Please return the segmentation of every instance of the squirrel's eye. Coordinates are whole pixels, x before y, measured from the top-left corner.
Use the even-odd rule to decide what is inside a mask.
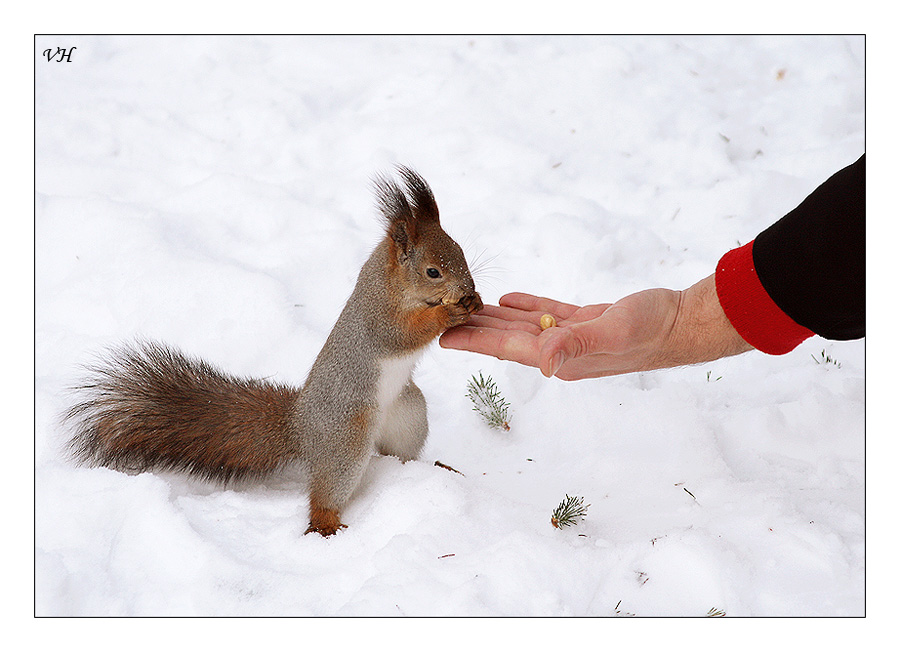
[[[426,271],[427,276],[433,279],[441,278],[441,274],[439,270],[433,267],[428,267]]]

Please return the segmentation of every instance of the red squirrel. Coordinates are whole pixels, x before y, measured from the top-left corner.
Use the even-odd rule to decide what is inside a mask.
[[[221,482],[241,478],[260,478],[292,463],[305,467],[309,479],[309,532],[330,536],[343,527],[339,514],[354,492],[374,451],[408,460],[416,459],[428,435],[426,400],[410,375],[426,345],[448,328],[464,323],[483,306],[461,249],[441,228],[436,201],[426,181],[410,168],[397,167],[401,183],[379,176],[374,183],[386,233],[362,268],[353,291],[301,388],[227,375],[211,365],[162,344],[145,342],[119,348],[103,363],[90,369],[91,376],[76,389],[80,400],[65,416],[75,429],[68,447],[78,462],[129,471],[174,470]]]

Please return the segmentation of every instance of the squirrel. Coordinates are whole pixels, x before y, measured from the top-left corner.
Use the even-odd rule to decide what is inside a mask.
[[[142,341],[115,349],[105,361],[88,368],[90,375],[76,390],[80,400],[63,417],[75,427],[67,448],[77,462],[125,471],[174,470],[221,483],[244,478],[259,479],[293,463],[307,470],[309,499],[309,525],[307,531],[329,536],[346,527],[339,516],[359,483],[373,452],[397,456],[404,462],[417,458],[428,434],[426,400],[411,375],[424,348],[447,328],[462,324],[483,306],[460,246],[441,228],[436,200],[426,181],[409,167],[397,166],[402,185],[390,177],[376,176],[374,186],[386,233],[363,266],[351,294],[301,388],[254,379],[234,377],[164,344]]]

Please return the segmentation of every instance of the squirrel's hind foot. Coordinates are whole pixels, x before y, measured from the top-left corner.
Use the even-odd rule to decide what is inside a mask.
[[[339,530],[347,527],[345,524],[341,523],[338,511],[324,508],[312,508],[310,511],[310,521],[309,526],[304,534],[309,534],[315,531],[325,537],[336,534]]]

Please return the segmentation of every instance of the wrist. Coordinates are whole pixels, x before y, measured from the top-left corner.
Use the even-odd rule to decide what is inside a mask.
[[[753,349],[734,328],[721,306],[716,291],[715,276],[711,275],[679,293],[675,319],[662,350],[668,353],[668,367],[701,363],[746,352]]]

